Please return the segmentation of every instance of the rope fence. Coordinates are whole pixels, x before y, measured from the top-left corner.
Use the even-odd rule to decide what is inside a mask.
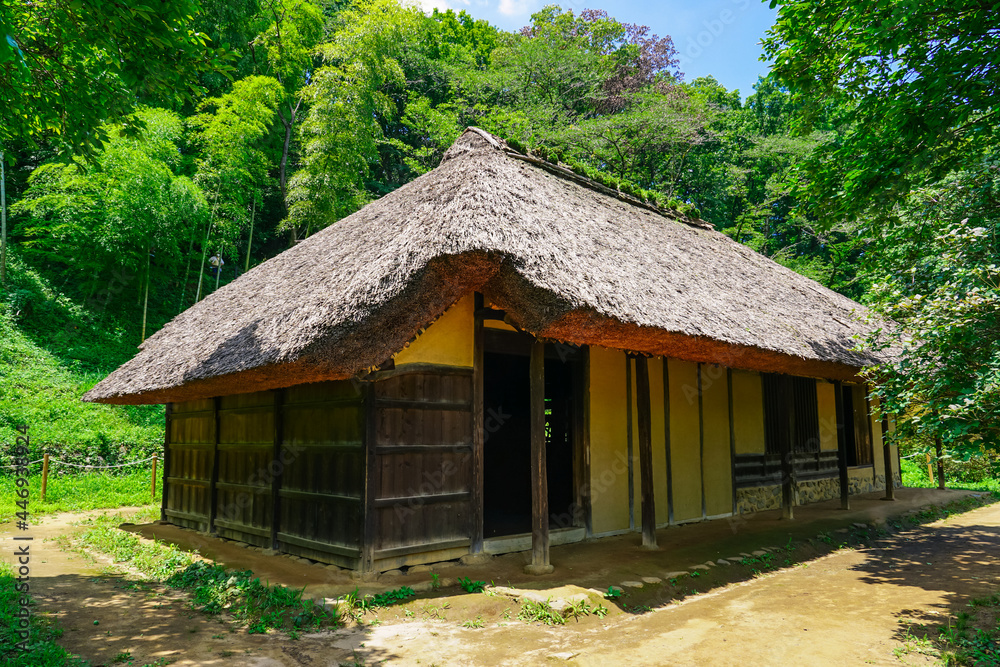
[[[0,466],[0,469],[23,468],[41,462],[42,466],[41,501],[45,500],[50,463],[86,470],[116,469],[146,463],[152,461],[151,480],[151,497],[155,500],[156,490],[156,479],[158,456],[155,454],[145,459],[113,465],[106,465],[76,464],[51,458],[46,452],[43,458],[28,462],[22,465],[16,465]]]

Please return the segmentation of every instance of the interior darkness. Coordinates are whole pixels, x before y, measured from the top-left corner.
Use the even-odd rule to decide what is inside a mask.
[[[844,419],[844,425],[843,429],[845,438],[846,457],[848,466],[855,466],[859,465],[855,431],[853,397],[853,392],[851,386],[842,386],[842,408]]]
[[[484,424],[485,428],[484,459],[484,536],[490,538],[531,532],[530,434],[530,411],[529,357],[521,352],[522,345],[490,345],[488,336],[484,364]],[[572,394],[573,363],[569,359],[547,358],[545,364],[547,474],[550,527],[554,528],[572,525],[570,510],[574,499],[573,479]]]

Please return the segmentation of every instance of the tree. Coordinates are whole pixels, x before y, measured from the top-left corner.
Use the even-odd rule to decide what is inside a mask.
[[[801,194],[823,219],[833,222],[849,219],[874,206],[889,206],[907,195],[911,188],[938,179],[950,171],[973,165],[998,146],[1000,101],[1000,26],[995,19],[1000,5],[986,0],[888,0],[881,2],[852,2],[848,0],[772,0],[771,6],[780,5],[777,21],[764,41],[764,55],[774,61],[773,73],[793,91],[793,100],[800,110],[798,127],[810,131],[831,104],[844,104],[848,110],[843,119],[846,132],[818,148],[806,166],[809,185]]]
[[[196,77],[199,72],[222,69],[227,55],[210,47],[204,35],[189,29],[189,20],[201,10],[199,0],[175,0],[157,3],[154,8],[135,0],[36,0],[32,2],[4,3],[0,8],[0,146],[15,140],[51,141],[67,151],[91,154],[109,139],[107,123],[117,123],[118,130],[133,134],[139,127],[138,117],[131,115],[138,98],[179,101],[197,95]]]
[[[201,299],[203,273],[210,248],[231,258],[237,257],[237,241],[243,229],[249,228],[248,245],[252,243],[253,217],[262,200],[262,191],[274,162],[262,145],[274,122],[277,107],[285,97],[285,89],[277,79],[264,76],[250,76],[235,83],[231,92],[221,97],[208,99],[200,107],[201,113],[188,121],[196,131],[195,142],[200,152],[195,180],[205,192],[211,204],[211,212],[203,234],[201,267],[195,301]]]
[[[826,225],[857,222],[871,241],[862,268],[873,287],[867,301],[899,323],[897,327],[879,332],[867,344],[891,351],[890,360],[868,371],[885,409],[899,417],[900,434],[939,437],[961,452],[1000,445],[994,422],[999,411],[1000,357],[997,348],[997,266],[1000,262],[996,165],[1000,145],[996,119],[1000,105],[1000,29],[995,2],[892,0],[874,3],[794,0],[782,2],[777,22],[765,43],[765,55],[775,60],[774,73],[792,90],[800,131],[816,128],[823,106],[840,110],[840,128],[804,162],[799,194],[807,209]]]

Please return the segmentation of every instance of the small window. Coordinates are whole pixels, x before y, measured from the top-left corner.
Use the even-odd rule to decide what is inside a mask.
[[[782,450],[782,442],[787,437],[789,426],[789,410],[794,411],[794,431],[792,439],[792,450],[796,453],[816,453],[820,448],[817,390],[815,380],[809,378],[791,377],[789,383],[787,376],[776,374],[762,374],[763,386],[766,454],[780,454]],[[791,396],[786,395],[787,390],[791,392]]]

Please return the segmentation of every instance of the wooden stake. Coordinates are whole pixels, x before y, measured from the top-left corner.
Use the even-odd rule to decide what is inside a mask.
[[[943,491],[946,487],[946,483],[943,459],[943,445],[941,437],[936,435],[935,442],[937,460],[938,480],[938,489]],[[936,422],[938,418],[938,414],[936,410],[934,414]]]
[[[44,503],[46,497],[47,483],[48,472],[49,464],[49,454],[45,453],[43,456],[42,481],[41,486],[41,499]]]
[[[158,456],[154,452],[152,459],[151,487],[151,499],[155,501],[156,487],[156,480],[157,468]]]
[[[929,481],[932,483],[935,481],[932,464],[931,463],[931,457],[930,453],[926,453],[926,462]]]
[[[881,425],[883,446],[885,482],[885,497],[881,500],[894,501],[894,486],[891,450],[888,440],[888,416],[884,411],[882,415]]]
[[[552,572],[553,568],[549,561],[549,530],[545,427],[545,406],[544,343],[536,339],[531,347],[530,366],[530,419],[531,457],[530,468],[532,487],[532,560],[524,569],[527,574],[541,575]]]
[[[648,363],[646,356],[639,355],[635,358],[636,368],[636,385],[641,491],[642,546],[653,550],[657,548],[655,509],[653,485],[651,430],[651,408]]]

